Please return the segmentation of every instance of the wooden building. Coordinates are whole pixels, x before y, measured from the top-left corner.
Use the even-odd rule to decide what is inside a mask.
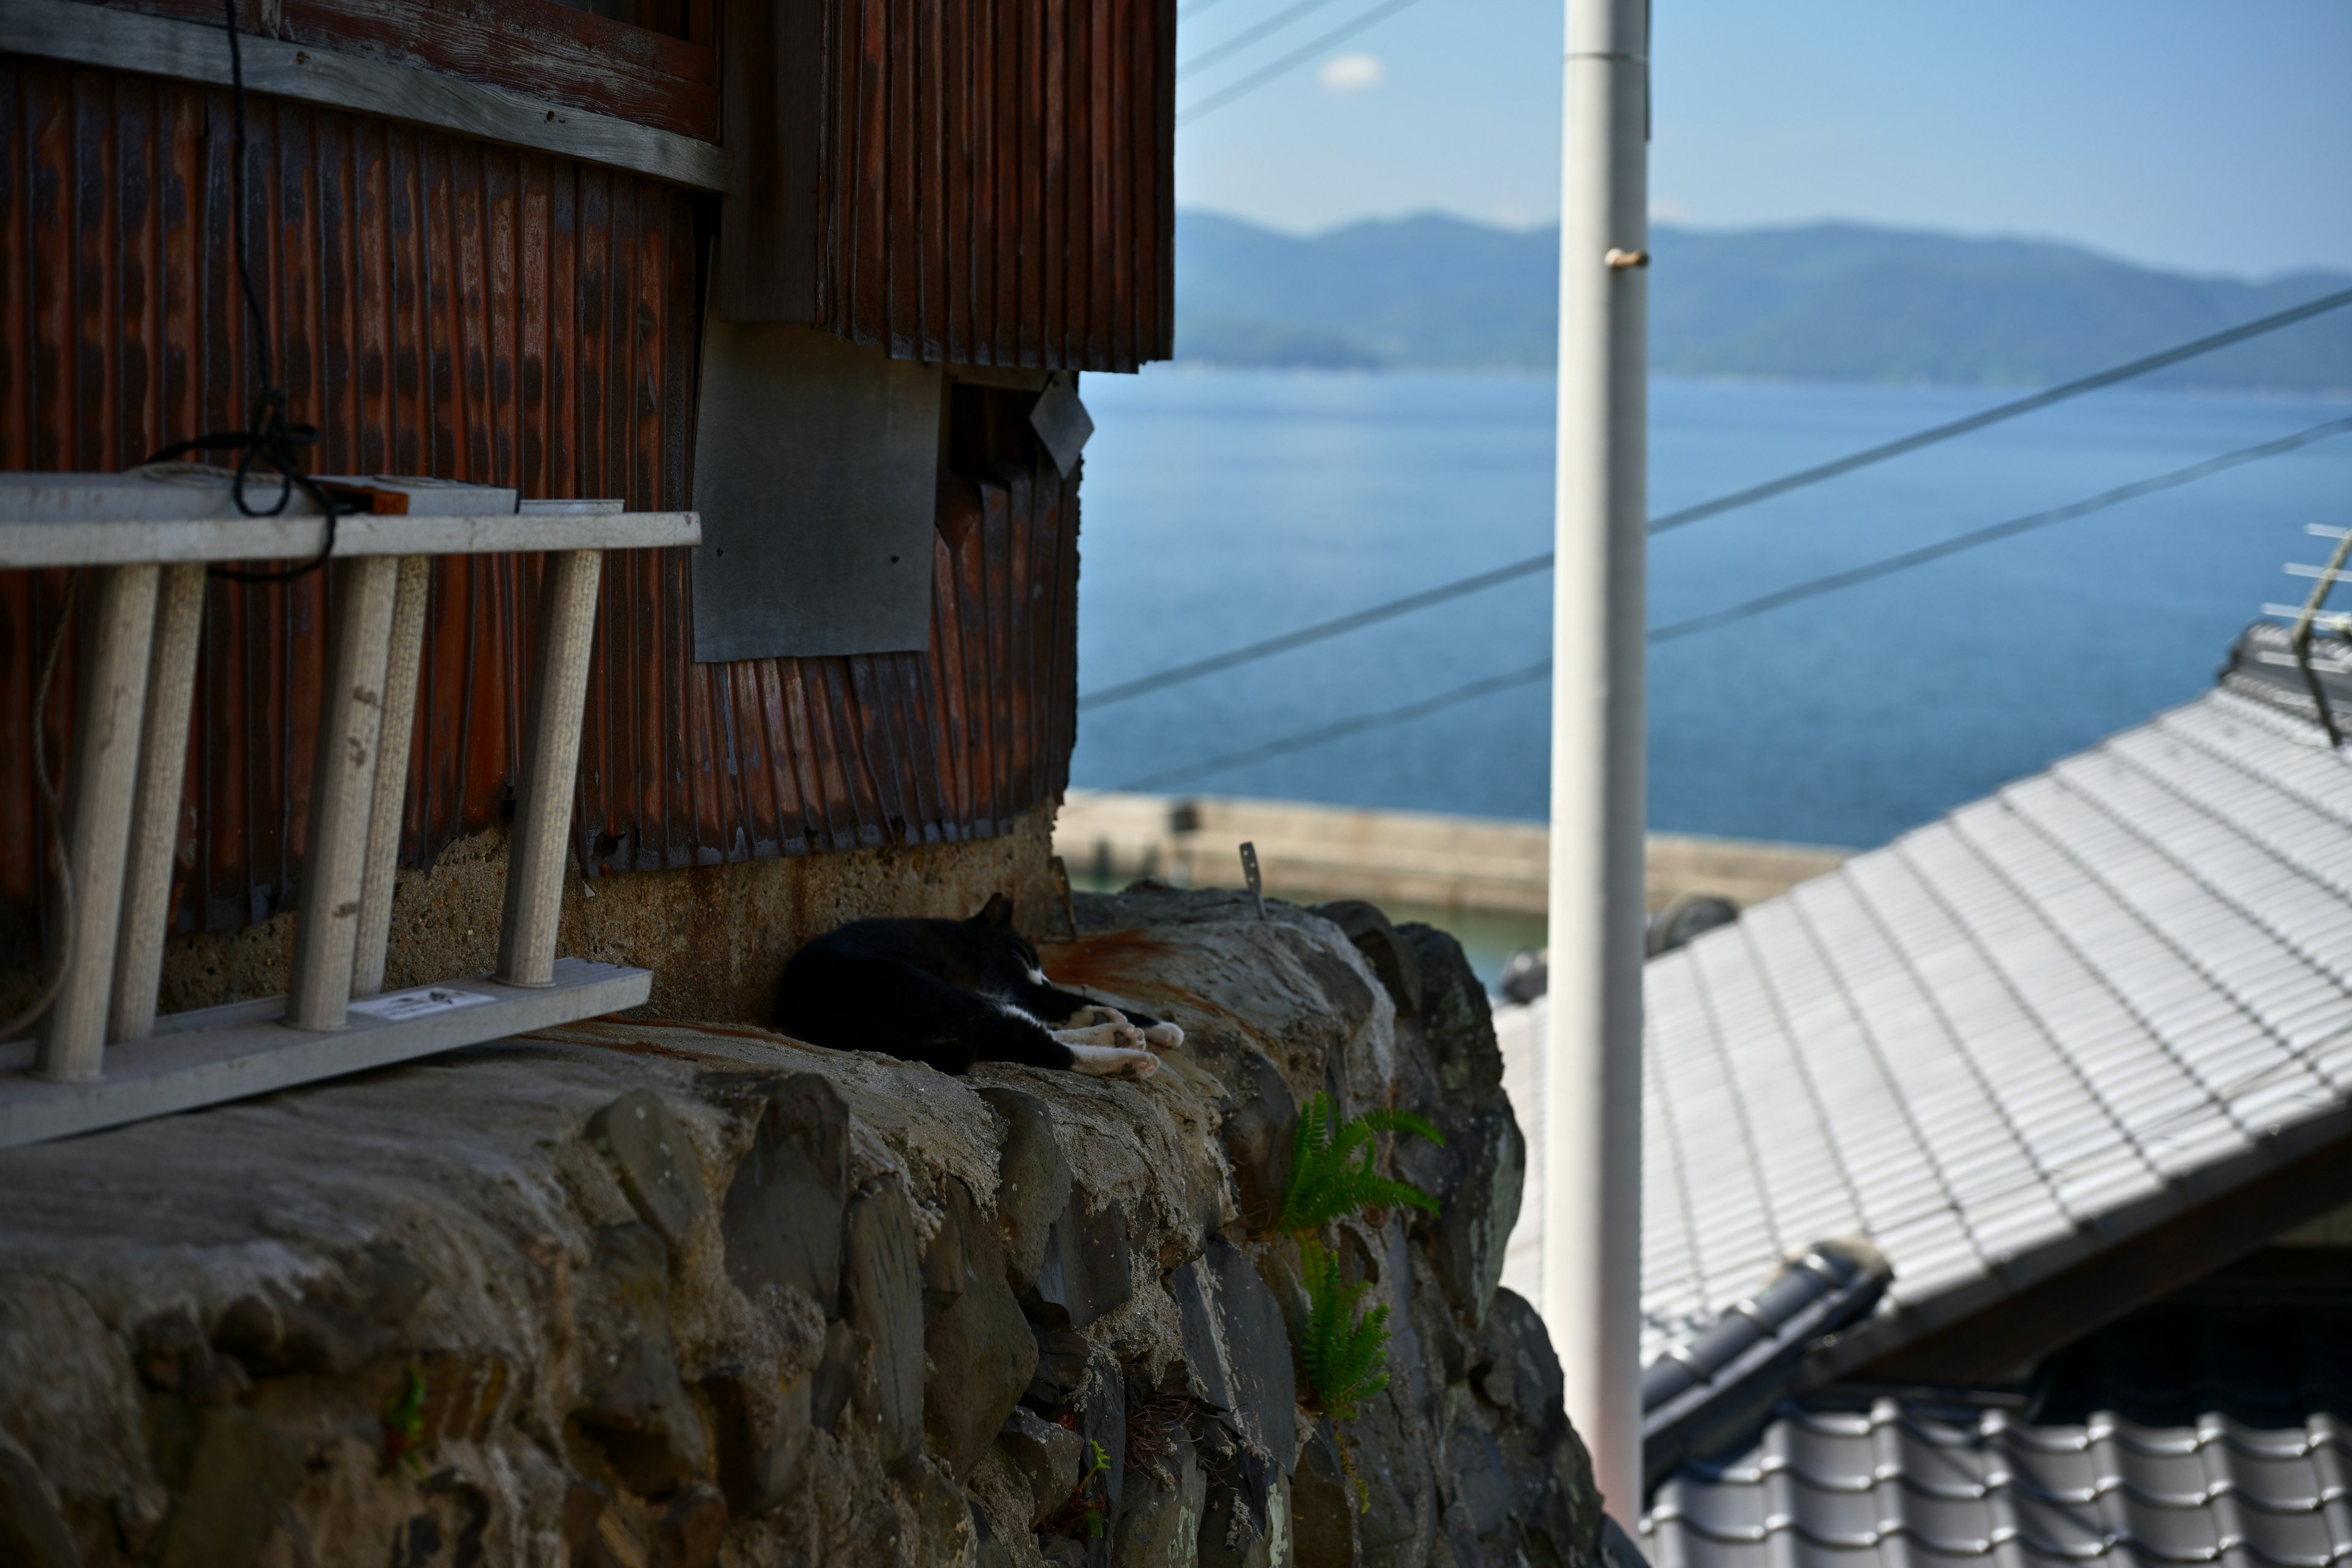
[[[999,839],[1045,818],[1065,782],[1074,731],[1078,470],[1039,436],[1041,402],[1077,421],[1076,372],[1128,370],[1170,353],[1173,0],[237,0],[242,107],[221,7],[195,0],[0,0],[0,470],[121,470],[193,436],[243,428],[268,370],[240,307],[233,235],[240,223],[291,419],[317,426],[311,472],[422,476],[704,514],[705,546],[615,558],[604,581],[575,830],[583,870],[605,889],[614,875]],[[262,923],[299,900],[327,594],[327,572],[280,584],[210,584],[172,919],[181,939]],[[539,568],[535,556],[467,556],[436,564],[403,839],[403,863],[420,868],[497,826],[516,776]],[[66,574],[0,570],[0,1004],[29,987],[57,912],[34,755],[69,756],[78,654],[69,638],[44,714],[34,696],[67,589]],[[240,124],[246,142],[242,212],[232,178]],[[914,880],[961,896],[933,865]]]

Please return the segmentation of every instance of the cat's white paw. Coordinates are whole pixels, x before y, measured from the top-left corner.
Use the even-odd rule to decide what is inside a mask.
[[[1128,1021],[1123,1015],[1115,1009],[1098,1005],[1079,1009],[1064,1024],[1063,1028],[1078,1028],[1108,1024],[1124,1024]]]
[[[1181,1027],[1174,1023],[1160,1022],[1143,1031],[1143,1039],[1149,1047],[1162,1049],[1173,1048],[1181,1046],[1185,1036]]]
[[[1065,1028],[1054,1031],[1056,1039],[1074,1047],[1082,1045],[1133,1050],[1144,1045],[1142,1033],[1122,1019],[1114,1023],[1105,1023],[1084,1028]]]
[[[1107,1079],[1141,1079],[1157,1071],[1158,1060],[1149,1051],[1076,1043],[1069,1043],[1074,1057],[1073,1070]]]

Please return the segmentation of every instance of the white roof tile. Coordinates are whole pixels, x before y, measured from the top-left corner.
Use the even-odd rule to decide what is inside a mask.
[[[2163,1212],[2162,1194],[2246,1154],[2266,1135],[2341,1108],[2352,1095],[2352,768],[2299,719],[2219,689],[1801,886],[1649,965],[1644,1226],[1644,1359],[1755,1289],[1779,1256],[1838,1231],[1864,1231],[1891,1257],[1895,1302],[1916,1306],[1985,1287],[2000,1264]],[[1534,1049],[1540,1031],[1519,1028],[1506,1048]],[[1531,1191],[1522,1226],[1539,1225],[1539,1195]],[[1515,1237],[1512,1269],[1531,1254]]]

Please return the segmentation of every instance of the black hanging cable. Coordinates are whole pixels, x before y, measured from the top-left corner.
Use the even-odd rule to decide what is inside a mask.
[[[316,444],[320,435],[315,426],[288,420],[288,393],[277,384],[277,363],[266,316],[249,268],[247,237],[246,165],[247,160],[247,108],[236,0],[223,0],[231,66],[233,107],[232,237],[236,273],[254,343],[257,389],[247,427],[244,431],[216,432],[165,446],[147,458],[149,465],[171,461],[194,451],[238,451],[231,494],[240,513],[253,518],[282,515],[298,486],[323,514],[320,551],[306,562],[286,569],[254,572],[215,564],[208,574],[247,584],[279,584],[292,581],[323,566],[334,549],[341,503],[299,470],[297,448]],[[258,509],[247,500],[246,486],[257,458],[279,475],[280,491],[273,505]]]

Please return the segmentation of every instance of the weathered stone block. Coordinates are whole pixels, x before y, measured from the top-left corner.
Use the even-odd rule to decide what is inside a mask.
[[[925,1339],[929,1370],[924,1391],[924,1422],[931,1449],[950,1462],[958,1479],[967,1479],[1028,1385],[1035,1370],[1037,1347],[1029,1323],[1001,1277],[975,1273],[969,1277],[963,1293],[932,1322]]]
[[[1083,1194],[1074,1188],[1064,1210],[1051,1229],[1035,1281],[1023,1300],[1024,1307],[1043,1327],[1082,1331],[1131,1298],[1132,1290],[1127,1215],[1116,1203],[1089,1212]]]
[[[63,1518],[57,1491],[26,1451],[4,1430],[0,1430],[0,1562],[29,1568],[79,1568],[79,1555]]]
[[[1196,1568],[1207,1485],[1192,1444],[1180,1427],[1172,1435],[1172,1450],[1158,1461],[1169,1479],[1140,1473],[1130,1482],[1118,1517],[1112,1552],[1113,1568]]]
[[[1205,1496],[1198,1552],[1199,1568],[1286,1568],[1293,1547],[1292,1481],[1285,1473],[1268,1465],[1239,1468],[1230,1479],[1212,1483]]]
[[[1444,1099],[1460,1105],[1481,1105],[1501,1089],[1502,1064],[1487,995],[1454,937],[1434,927],[1414,922],[1395,929],[1413,954],[1421,983],[1419,1022]]]
[[[1087,1386],[1093,1351],[1091,1342],[1079,1332],[1038,1328],[1034,1330],[1038,1348],[1036,1369],[1024,1397],[1024,1402],[1046,1415],[1057,1415],[1076,1403]]]
[[[1080,1483],[1086,1445],[1076,1431],[1045,1420],[1027,1408],[1016,1405],[999,1431],[995,1445],[1014,1470],[1027,1481],[1034,1501],[1032,1525],[1042,1526],[1067,1502]]]
[[[1255,1050],[1243,1049],[1223,1079],[1233,1104],[1223,1126],[1223,1143],[1234,1174],[1241,1222],[1251,1233],[1262,1233],[1273,1227],[1287,1190],[1297,1133],[1297,1105],[1289,1087],[1276,1065]]]
[[[157,1568],[250,1568],[278,1531],[282,1509],[303,1483],[305,1462],[304,1447],[290,1435],[241,1406],[208,1410],[185,1489],[165,1525]]]
[[[872,1344],[872,1418],[885,1459],[895,1462],[913,1455],[921,1441],[924,1369],[922,1273],[911,1214],[902,1189],[893,1178],[850,1203],[845,1226],[847,1322]]]
[[[1422,984],[1416,951],[1378,907],[1364,900],[1348,900],[1315,905],[1313,910],[1338,924],[1352,944],[1362,953],[1390,994],[1400,1016],[1412,1016],[1419,1010]]]
[[[765,1095],[751,1142],[738,1161],[721,1212],[728,1274],[754,1300],[766,1287],[794,1286],[804,1292],[829,1314],[837,1310],[843,1214],[847,1196],[848,1111],[832,1085],[814,1073],[787,1078]]]
[[[1451,1300],[1473,1329],[1483,1322],[1502,1276],[1508,1240],[1519,1213],[1525,1176],[1526,1152],[1523,1136],[1507,1107],[1460,1119],[1452,1124],[1443,1155],[1453,1174],[1443,1192],[1441,1215],[1419,1221],[1429,1256]]]
[[[746,1373],[731,1368],[703,1378],[700,1386],[712,1415],[716,1479],[733,1514],[747,1518],[761,1516],[782,1505],[798,1484],[813,1426],[812,1412],[813,1375],[803,1373],[777,1391],[759,1389]]]
[[[702,1426],[682,1383],[668,1322],[668,1251],[654,1229],[635,1224],[606,1227],[597,1233],[594,1274],[598,1284],[583,1316],[583,1330],[603,1352],[589,1363],[596,1371],[582,1386],[583,1402],[572,1417],[629,1490],[649,1496],[664,1492],[700,1471],[705,1459]]]
[[[660,1233],[674,1251],[682,1250],[710,1206],[699,1161],[691,1141],[662,1100],[646,1089],[633,1089],[592,1117],[587,1131],[590,1142],[612,1161],[623,1189],[640,1217]]]
[[[1347,1474],[1327,1422],[1302,1449],[1299,1466],[1293,1478],[1291,1502],[1293,1531],[1291,1562],[1295,1568],[1356,1568],[1358,1523],[1361,1510],[1355,1481]]]
[[[1052,1225],[1068,1207],[1072,1179],[1045,1105],[1034,1096],[1003,1085],[981,1089],[980,1097],[1007,1121],[1007,1131],[1000,1152],[996,1225],[1006,1244],[1008,1281],[1018,1294],[1034,1284],[1042,1267]]]

